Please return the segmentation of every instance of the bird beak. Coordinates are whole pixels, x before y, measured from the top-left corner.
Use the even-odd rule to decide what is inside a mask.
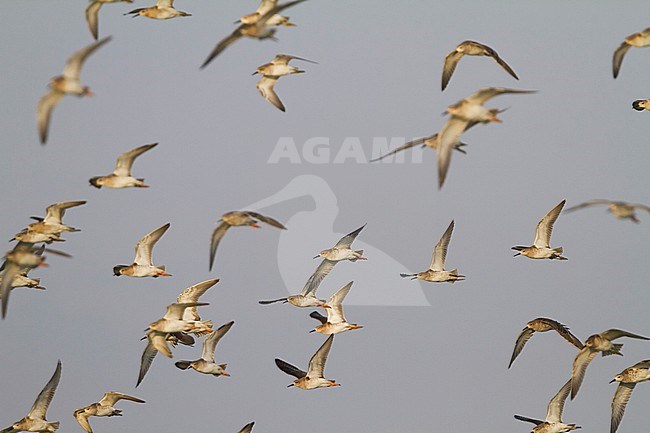
[[[293,382],[292,384],[288,385],[287,388],[294,386]]]
[[[512,256],[515,257],[521,255],[521,253],[516,253],[516,254]]]
[[[613,379],[608,383],[612,384],[611,383],[615,382],[615,379]]]
[[[250,75],[255,75],[259,73],[257,71],[252,74]]]
[[[313,329],[308,332],[311,333],[315,332],[315,329]]]
[[[313,259],[316,259],[320,257],[320,255],[316,255],[318,256],[314,256]]]

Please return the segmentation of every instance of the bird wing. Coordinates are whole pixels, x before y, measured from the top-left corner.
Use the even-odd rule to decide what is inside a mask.
[[[650,369],[650,360],[643,360],[633,365],[631,368],[643,368]]]
[[[85,10],[86,18],[90,31],[96,41],[98,37],[98,13],[102,5],[101,1],[91,1]],[[88,430],[84,427],[89,433],[93,433],[88,425]]]
[[[316,291],[322,281],[331,271],[337,262],[323,259],[313,274],[310,276],[305,285],[299,295],[305,296],[310,294],[315,296]]]
[[[4,319],[6,316],[8,306],[9,298],[12,287],[12,283],[15,276],[20,274],[20,266],[17,264],[7,259],[3,264],[2,280],[0,283],[0,297],[2,302],[1,306],[2,310],[2,318]]]
[[[197,302],[200,297],[210,288],[220,281],[218,279],[211,279],[199,283],[185,289],[177,298],[177,303],[184,303]],[[183,314],[183,320],[189,321],[190,320],[199,321],[200,317],[197,312],[196,307],[187,307]]]
[[[596,199],[592,200],[589,200],[579,204],[566,209],[565,212],[570,212],[590,206],[597,205],[608,205],[612,203],[612,201],[603,199]]]
[[[465,99],[469,102],[472,103],[482,104],[494,97],[504,94],[523,94],[534,93],[537,91],[524,90],[520,90],[507,88],[495,87],[485,88],[478,91]]]
[[[135,250],[135,263],[142,265],[153,265],[152,258],[152,251],[154,246],[158,241],[170,227],[170,223],[167,223],[151,232],[140,239],[136,245]]]
[[[105,405],[112,406],[117,402],[122,399],[131,401],[139,403],[145,403],[145,401],[141,399],[125,394],[118,392],[106,392],[103,397],[99,402],[99,404],[105,406]]]
[[[277,0],[262,0],[256,11],[261,17],[263,15],[275,8],[277,4]]]
[[[515,345],[508,368],[510,368],[512,364],[516,358],[521,352],[528,341],[531,338],[535,331],[531,328],[525,327],[522,331],[517,338]]]
[[[446,178],[450,163],[453,149],[459,141],[462,134],[466,129],[468,125],[467,121],[456,116],[451,116],[450,118],[443,127],[439,134],[439,138],[437,154],[438,178],[438,185],[440,189],[442,187]]]
[[[201,358],[209,362],[214,362],[214,354],[216,346],[219,341],[230,329],[233,325],[235,321],[231,321],[219,327],[216,331],[212,331],[205,339],[203,343],[202,352]]]
[[[287,374],[291,375],[299,379],[305,377],[307,373],[288,363],[280,359],[276,358],[275,361],[277,367]]]
[[[499,56],[496,52],[490,48],[490,57],[491,57],[507,72],[513,77],[518,80],[518,77],[512,68],[501,58]]]
[[[173,8],[173,0],[157,0],[156,6],[159,8]]]
[[[312,311],[314,312],[310,313],[310,317],[311,317],[317,320],[322,324],[326,324],[328,320],[328,318],[322,315],[317,311]]]
[[[274,106],[282,111],[286,111],[284,106],[279,97],[274,90],[274,86],[277,82],[278,78],[276,77],[263,76],[260,80],[256,85],[257,88],[262,96]]]
[[[153,345],[153,339],[158,337],[154,335],[154,331],[147,334],[148,342],[142,354],[140,368],[138,377],[136,387],[141,383],[144,377],[148,371],[154,359],[158,352],[157,348]]]
[[[567,200],[563,200],[544,216],[537,225],[535,239],[533,245],[539,248],[550,248],[550,240],[553,228],[553,226]]]
[[[584,377],[587,368],[589,364],[597,354],[597,352],[585,346],[578,354],[574,360],[572,369],[571,388],[571,399],[573,399],[577,394]]]
[[[93,433],[93,431],[88,421],[89,415],[88,415],[83,412],[75,412],[74,414],[75,418],[81,427],[88,433]]]
[[[622,63],[623,59],[625,55],[631,46],[624,41],[615,51],[613,55],[613,60],[612,64],[613,70],[613,77],[617,79]]]
[[[327,300],[326,305],[331,307],[327,309],[327,321],[331,323],[344,323],[347,321],[344,316],[342,307],[342,303],[344,299],[347,295],[353,285],[353,281],[351,281],[335,293]]]
[[[210,53],[204,62],[200,67],[200,70],[204,68],[215,58],[229,46],[243,36],[242,30],[248,25],[246,24],[242,24],[228,36],[222,39],[214,48]]]
[[[542,319],[542,321],[550,326],[560,335],[567,341],[571,344],[577,348],[581,350],[584,346],[582,342],[574,335],[570,332],[568,327],[554,320],[550,319]]]
[[[264,27],[269,19],[283,10],[303,2],[304,0],[295,0],[283,4],[277,5],[277,4],[272,8],[265,13],[261,15],[258,21],[253,25],[260,27]]]
[[[286,230],[286,227],[282,224],[276,220],[270,217],[265,216],[253,211],[244,211],[244,213],[251,217],[259,220],[274,227],[281,229]]]
[[[630,205],[634,208],[640,209],[645,211],[650,212],[650,206],[649,206],[642,204],[632,204]]]
[[[42,420],[46,420],[46,412],[54,395],[60,379],[61,373],[61,362],[59,359],[54,374],[39,394],[34,403],[27,416],[31,418]]]
[[[325,364],[335,335],[331,334],[327,339],[311,358],[308,365],[307,376],[311,378],[323,378]]]
[[[43,221],[46,224],[62,224],[62,219],[65,214],[65,210],[77,206],[84,205],[87,201],[71,201],[69,202],[59,202],[51,205],[46,208],[46,215]]]
[[[186,308],[190,307],[203,306],[209,305],[209,303],[190,302],[188,303],[174,303],[167,306],[166,312],[163,318],[167,320],[182,320],[183,315]]]
[[[623,337],[636,338],[634,339],[650,340],[650,338],[631,333],[623,330],[615,329],[610,329],[599,334],[610,341],[612,340]]]
[[[435,134],[432,136],[421,138],[407,142],[391,151],[387,153],[369,161],[370,162],[375,162],[404,150],[408,149],[417,145],[424,144],[425,141],[433,139],[436,139],[438,134]]]
[[[215,229],[212,234],[211,238],[210,249],[210,264],[209,268],[211,271],[216,255],[216,251],[221,240],[225,234],[227,230],[232,226],[225,222],[221,222]]]
[[[543,423],[545,421],[530,418],[518,415],[514,415],[514,418],[518,420],[532,423],[538,425]]]
[[[610,433],[615,433],[622,419],[627,404],[630,398],[636,383],[624,383],[620,382],[613,397],[611,405],[612,410],[611,414]]]
[[[49,125],[52,111],[64,94],[54,90],[50,90],[47,94],[40,99],[37,106],[37,123],[40,140],[44,144],[47,140]]]
[[[546,422],[553,423],[562,423],[562,415],[564,404],[566,399],[569,394],[570,389],[572,380],[570,378],[562,387],[558,392],[550,401],[547,408]]]
[[[304,58],[296,56],[284,54],[277,54],[275,58],[273,59],[271,63],[276,64],[282,64],[287,65],[290,61],[294,59],[304,61],[315,64],[318,64],[318,62]]]
[[[91,44],[72,54],[68,59],[62,75],[68,79],[77,80],[79,79],[80,71],[86,58],[101,46],[110,41],[113,37],[109,36],[96,41]]]
[[[128,151],[123,153],[118,157],[115,170],[112,172],[117,176],[122,176],[127,177],[131,176],[131,168],[135,159],[143,153],[156,146],[159,143],[154,143],[152,144],[144,145]]]
[[[444,91],[457,65],[459,61],[463,56],[463,53],[459,52],[455,49],[446,56],[443,66],[442,79],[442,84],[441,88]]]
[[[238,433],[250,433],[252,430],[255,423],[256,422],[251,422],[244,426]]]
[[[450,224],[436,245],[433,252],[431,264],[430,269],[434,271],[443,271],[446,259],[447,251],[453,230],[454,226],[454,220],[452,220]]]
[[[347,249],[351,248],[351,245],[361,231],[362,231],[366,224],[364,224],[364,225],[346,235],[339,240],[335,246],[335,248],[343,249]]]

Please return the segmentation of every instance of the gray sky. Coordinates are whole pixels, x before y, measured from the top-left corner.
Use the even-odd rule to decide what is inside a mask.
[[[54,110],[47,146],[38,145],[34,111],[50,77],[60,74],[69,55],[93,41],[84,19],[85,1],[8,1],[0,15],[0,80],[4,191],[0,238],[9,239],[53,202],[86,199],[89,204],[69,211],[64,221],[83,231],[64,235],[66,242],[55,246],[74,255],[73,261],[49,255],[50,268],[31,272],[48,288],[44,293],[20,288],[12,293],[7,320],[0,322],[0,387],[11,392],[0,409],[0,429],[23,417],[61,359],[63,376],[47,418],[61,421],[61,432],[82,431],[72,416],[73,410],[99,400],[106,390],[121,391],[147,400],[146,405],[119,402],[124,418],[91,418],[95,432],[233,432],[255,419],[255,432],[529,432],[531,425],[514,420],[513,413],[543,419],[548,401],[569,377],[575,350],[555,334],[535,334],[511,369],[506,368],[518,333],[528,320],[541,316],[564,322],[580,338],[614,327],[648,336],[650,215],[640,215],[641,225],[617,220],[602,207],[559,216],[551,245],[564,247],[568,262],[535,261],[512,256],[511,246],[532,243],[536,222],[562,199],[570,206],[595,197],[650,203],[648,127],[650,113],[633,111],[631,101],[646,97],[650,50],[630,49],[616,81],[611,76],[612,54],[626,36],[648,27],[649,4],[637,0],[619,3],[438,1],[379,2],[308,1],[286,12],[298,26],[278,29],[279,42],[240,40],[203,70],[198,68],[215,44],[234,29],[232,22],[257,7],[256,1],[177,1],[176,7],[194,16],[158,22],[121,14],[146,3],[105,5],[100,12],[100,34],[115,38],[89,58],[80,76],[96,95],[90,98],[65,97]],[[307,391],[285,388],[293,380],[273,364],[277,356],[303,369],[325,337],[306,332],[316,325],[306,310],[284,305],[261,306],[256,302],[298,292],[318,262],[311,257],[366,222],[357,242],[366,250],[368,262],[339,263],[318,291],[323,298],[354,279],[346,317],[365,328],[336,336],[325,372],[342,387]],[[220,325],[234,319],[235,325],[217,347],[216,361],[228,363],[231,378],[216,378],[174,368],[173,361],[200,357],[200,346],[176,348],[173,360],[158,356],[140,387],[134,390],[142,349],[141,333],[188,286],[216,276],[222,280],[205,295],[202,316]],[[477,127],[463,136],[469,154],[455,154],[444,188],[438,191],[434,152],[428,150],[402,163],[368,164],[357,161],[372,157],[373,142],[430,135],[442,128],[445,108],[481,88],[492,86],[539,90],[537,94],[495,97],[486,106],[505,108],[503,123]],[[577,398],[565,405],[564,420],[595,432],[608,431],[614,374],[650,355],[650,342],[622,339],[624,357],[595,358]],[[208,272],[208,239],[221,213],[246,207],[288,189],[287,199],[258,210],[286,223],[289,230],[233,228],[220,244],[214,272]],[[172,226],[153,251],[156,264],[165,264],[174,277],[155,279],[114,278],[112,266],[130,263],[137,239],[168,221]],[[283,114],[259,96],[252,72],[281,52],[317,60],[319,64],[295,63],[307,73],[281,79],[275,88],[288,110]],[[426,270],[434,246],[452,218],[456,223],[446,267],[457,268],[468,280],[454,284],[423,284],[399,278],[399,272]],[[111,173],[119,153],[153,141],[161,144],[135,161],[134,175],[145,177],[150,189],[98,190],[87,185],[89,177]],[[521,77],[517,82],[489,58],[463,58],[444,93],[439,92],[443,57],[464,39],[478,40],[494,48]],[[618,432],[645,430],[650,387],[642,383],[634,392]],[[331,156],[317,163],[306,149],[315,137],[324,137]],[[300,156],[298,164],[285,157],[269,164],[275,149],[292,141]],[[353,157],[334,162],[345,144]]]

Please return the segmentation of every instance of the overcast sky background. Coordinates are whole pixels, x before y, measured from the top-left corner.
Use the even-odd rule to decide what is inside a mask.
[[[547,403],[569,377],[576,350],[554,333],[534,335],[510,370],[506,368],[520,328],[536,317],[550,317],[567,325],[581,339],[613,327],[649,336],[650,214],[640,214],[641,224],[617,220],[601,206],[559,216],[550,245],[564,247],[566,262],[512,258],[511,245],[531,245],[538,220],[564,198],[569,206],[597,197],[650,204],[648,113],[633,111],[631,101],[648,97],[649,50],[629,49],[617,81],[612,78],[612,54],[626,36],[650,26],[650,4],[640,1],[597,3],[586,1],[507,2],[457,1],[356,2],[310,0],[286,11],[298,27],[278,29],[278,41],[239,40],[202,71],[199,66],[218,41],[234,29],[233,21],[257,8],[257,1],[177,1],[176,7],[194,16],[163,21],[121,16],[147,2],[107,4],[100,11],[99,32],[114,38],[88,59],[80,78],[96,95],[90,98],[65,97],[54,110],[47,146],[38,143],[34,111],[50,77],[60,74],[69,55],[93,41],[84,18],[85,1],[7,1],[0,16],[0,74],[3,192],[0,237],[7,240],[54,202],[85,199],[88,205],[70,210],[63,221],[83,231],[63,234],[67,242],[54,245],[74,255],[72,260],[48,255],[49,268],[32,271],[48,290],[16,289],[12,294],[7,318],[0,323],[1,429],[24,416],[61,359],[62,377],[47,418],[61,421],[61,432],[83,432],[71,415],[74,409],[96,402],[106,390],[121,391],[147,400],[145,405],[122,401],[123,418],[91,418],[95,432],[235,432],[254,419],[256,433],[528,432],[532,426],[512,419],[514,414],[544,419]],[[324,299],[353,279],[346,317],[365,328],[336,336],[324,374],[343,386],[309,391],[285,387],[294,379],[276,368],[276,356],[302,368],[326,337],[308,333],[316,324],[307,310],[279,304],[261,307],[256,301],[297,293],[319,262],[311,257],[367,222],[357,241],[369,261],[338,264],[317,292]],[[201,316],[219,325],[234,319],[235,325],[217,346],[216,362],[227,362],[232,377],[217,378],[175,368],[174,360],[199,358],[201,346],[176,348],[173,361],[158,355],[139,389],[134,389],[144,342],[139,340],[148,324],[159,318],[185,287],[216,276],[222,281],[205,294]],[[365,164],[354,158],[333,162],[345,142],[360,159],[371,158],[374,138],[399,143],[439,131],[446,107],[486,86],[539,90],[537,94],[500,96],[485,105],[505,109],[502,124],[478,126],[463,136],[468,155],[455,154],[443,189],[438,191],[434,151],[424,149],[421,162]],[[608,432],[614,375],[650,355],[650,342],[622,339],[624,357],[597,357],[590,365],[579,395],[565,406],[564,419],[592,432]],[[214,271],[208,272],[208,240],[221,214],[260,202],[267,204],[258,210],[287,224],[288,230],[232,228],[221,242]],[[130,264],[137,239],[168,221],[171,227],[154,249],[154,263],[166,265],[173,278],[139,279],[111,276],[114,264]],[[288,110],[282,113],[259,96],[252,72],[280,52],[305,57],[320,63],[294,62],[307,73],[282,78],[275,88]],[[148,189],[100,190],[88,186],[89,177],[110,174],[119,153],[153,141],[161,144],[137,159],[132,172],[152,186]],[[447,269],[457,268],[468,280],[454,284],[423,284],[398,277],[400,272],[426,270],[434,246],[452,219],[456,222],[447,258]],[[489,58],[463,57],[444,94],[439,91],[444,56],[466,38],[492,46],[521,77],[517,82]],[[635,389],[618,432],[631,433],[647,430],[650,384]],[[315,165],[301,151],[314,136],[329,139],[330,157]],[[279,143],[295,142],[301,163],[268,162]]]

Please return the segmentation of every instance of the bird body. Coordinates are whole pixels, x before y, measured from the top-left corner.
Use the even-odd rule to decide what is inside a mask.
[[[547,407],[547,414],[544,421],[516,415],[515,418],[519,420],[536,424],[531,433],[562,433],[581,428],[575,424],[567,424],[562,421],[562,415],[564,404],[570,390],[571,380],[568,380],[558,392],[550,401]]]
[[[616,433],[625,411],[626,406],[637,383],[650,381],[650,360],[645,360],[627,368],[622,372],[615,376],[611,382],[619,382],[611,403],[612,413],[610,427],[610,433]]]
[[[567,341],[578,349],[582,349],[584,346],[580,340],[572,334],[566,326],[552,319],[544,318],[540,317],[528,322],[519,335],[516,341],[512,356],[508,368],[510,368],[515,359],[521,352],[525,345],[535,332],[546,332],[551,330],[555,330],[560,335]]]
[[[162,276],[172,276],[168,274],[164,265],[153,265],[152,258],[152,251],[154,246],[157,242],[164,234],[170,226],[169,222],[141,238],[136,245],[135,250],[136,253],[134,261],[131,265],[116,265],[113,270],[115,276],[126,275],[126,276],[142,278],[143,277],[152,277],[156,278]]]
[[[216,377],[221,376],[231,376],[226,370],[227,364],[216,364],[214,356],[216,346],[219,341],[230,329],[235,322],[231,321],[223,325],[216,330],[211,332],[205,339],[203,343],[201,359],[193,361],[179,361],[175,363],[176,367],[183,370],[191,368],[200,373],[212,375]]]
[[[28,414],[22,419],[14,423],[9,427],[0,431],[0,433],[15,433],[23,431],[45,433],[54,433],[59,427],[60,422],[48,422],[46,419],[46,413],[49,406],[59,384],[61,373],[61,361],[57,361],[57,366],[53,375],[39,394]]]
[[[309,361],[308,370],[305,372],[286,362],[277,358],[275,360],[276,365],[284,372],[297,378],[288,387],[294,386],[304,390],[316,389],[323,387],[329,387],[340,386],[336,381],[323,378],[325,364],[333,341],[334,335],[330,335],[323,344],[316,352]]]
[[[82,85],[79,79],[81,68],[87,57],[100,47],[111,40],[111,37],[106,37],[91,44],[72,54],[68,59],[62,75],[55,77],[50,80],[50,91],[39,100],[37,108],[37,124],[41,143],[45,144],[47,140],[49,125],[51,114],[55,106],[64,95],[69,94],[79,96],[91,96],[92,94],[89,87]]]
[[[535,239],[533,245],[528,247],[524,246],[515,246],[511,248],[519,252],[513,256],[521,255],[533,259],[569,260],[562,256],[563,251],[562,247],[550,248],[550,240],[554,224],[567,200],[563,200],[545,215],[540,221],[537,226]]]
[[[456,281],[460,281],[465,279],[465,276],[459,274],[457,269],[453,269],[447,272],[444,268],[448,247],[454,227],[454,221],[452,220],[450,224],[436,245],[433,252],[430,267],[428,270],[414,274],[408,274],[404,273],[400,274],[403,278],[411,277],[411,279],[418,279],[430,282],[448,282],[452,284]]]
[[[614,354],[622,356],[621,349],[624,344],[614,344],[613,340],[624,337],[646,340],[650,340],[650,338],[631,333],[623,330],[615,329],[610,329],[603,332],[590,336],[585,342],[584,346],[575,358],[572,366],[571,387],[571,399],[575,398],[578,392],[589,364],[600,351],[603,357]]]
[[[110,175],[94,177],[89,180],[91,185],[97,188],[105,187],[112,188],[124,188],[131,187],[148,188],[148,185],[144,185],[144,178],[136,178],[131,175],[131,168],[135,159],[140,155],[156,146],[159,143],[153,143],[136,148],[123,153],[118,157],[115,170]]]
[[[92,429],[87,419],[92,416],[99,417],[103,417],[122,416],[122,411],[113,407],[116,402],[123,399],[139,403],[145,403],[145,401],[138,398],[117,392],[106,392],[100,401],[74,411],[73,415],[84,430],[88,433],[93,433]]]
[[[487,56],[492,58],[507,72],[516,79],[518,79],[518,77],[514,71],[504,60],[500,58],[496,51],[486,45],[470,40],[466,40],[460,44],[446,56],[443,67],[442,80],[442,90],[444,91],[459,61],[464,55],[479,56]]]
[[[158,0],[156,5],[150,7],[134,9],[124,15],[132,15],[133,17],[142,16],[153,19],[160,20],[165,20],[181,16],[183,17],[192,15],[188,13],[178,10],[173,7],[174,0]]]
[[[623,59],[628,50],[632,47],[643,47],[650,46],[650,28],[643,29],[643,31],[627,36],[622,44],[615,50],[612,61],[613,73],[613,77],[616,79],[620,71]]]

